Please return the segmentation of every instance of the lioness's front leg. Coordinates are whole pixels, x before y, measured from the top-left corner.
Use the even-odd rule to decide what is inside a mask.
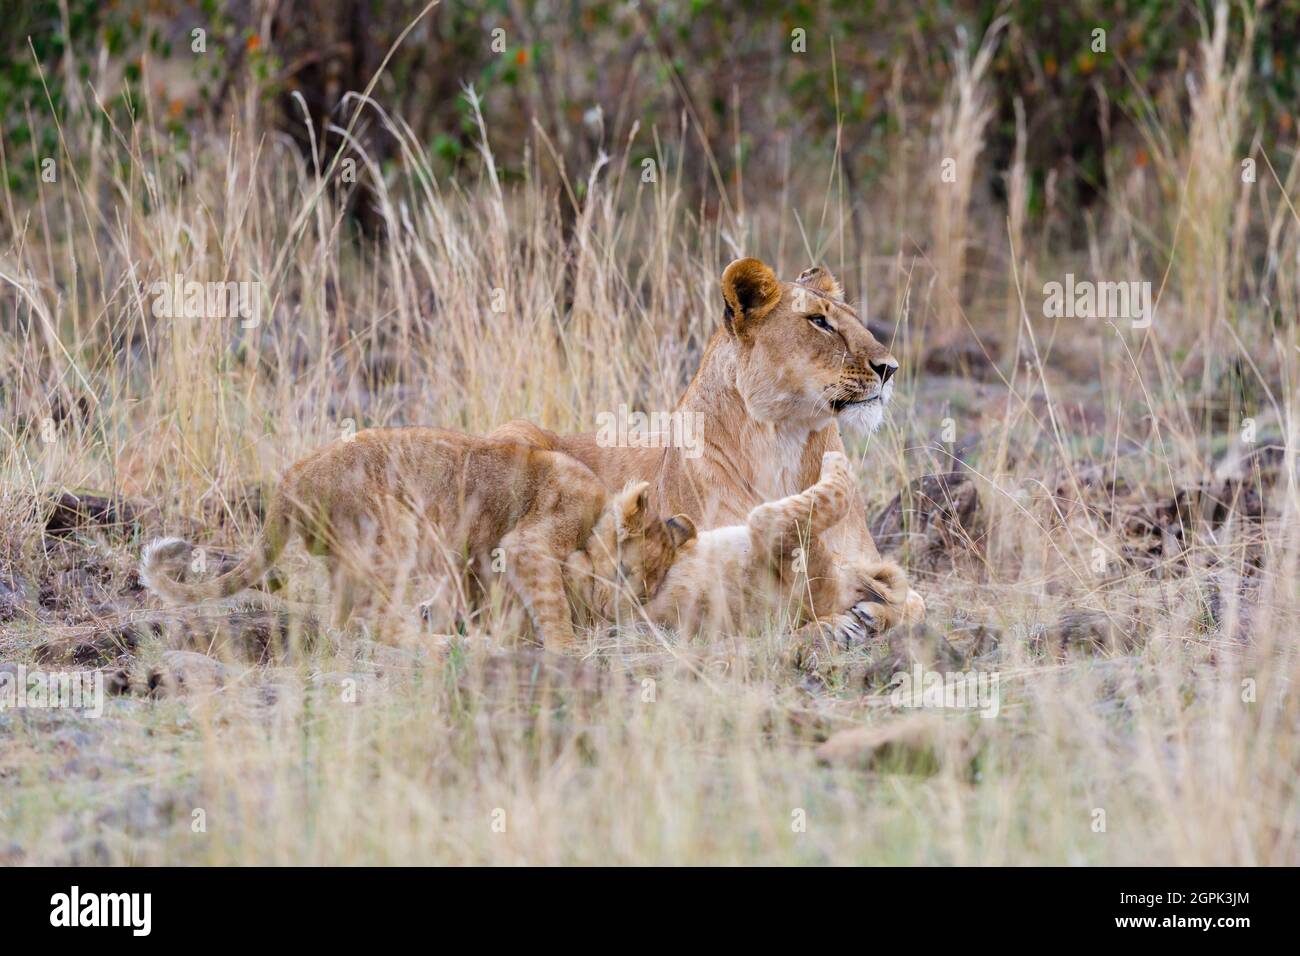
[[[893,561],[860,562],[850,568],[837,568],[839,604],[847,609],[827,615],[819,615],[791,634],[788,661],[805,670],[817,671],[840,650],[862,644],[903,622],[918,622],[924,618],[924,605],[919,596],[908,587],[902,569]],[[920,603],[919,615],[913,601]]]

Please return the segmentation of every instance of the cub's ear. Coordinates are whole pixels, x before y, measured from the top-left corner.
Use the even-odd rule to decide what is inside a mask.
[[[697,530],[692,520],[684,514],[678,514],[666,520],[664,524],[673,548],[680,549],[697,538]]]
[[[814,290],[821,296],[843,302],[844,298],[843,290],[837,279],[827,270],[820,266],[813,266],[803,271],[796,280],[798,284],[806,286]]]
[[[614,509],[617,525],[619,539],[644,532],[649,505],[649,482],[641,481],[628,484],[615,498]]]
[[[764,318],[778,303],[781,297],[781,285],[775,274],[766,264],[755,258],[742,258],[734,261],[727,266],[721,278],[721,285],[725,306],[724,319],[728,331],[735,335],[743,335],[748,327]]]

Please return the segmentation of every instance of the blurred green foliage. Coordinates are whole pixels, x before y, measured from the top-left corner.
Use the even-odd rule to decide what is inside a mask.
[[[32,0],[7,6],[0,20],[0,132],[4,138],[10,188],[18,191],[33,188],[39,176],[40,160],[58,155],[58,130],[52,122],[29,123],[28,112],[48,117],[51,102],[57,112],[65,103],[67,84],[85,81],[89,70],[83,63],[75,77],[68,77],[60,66],[70,46],[81,48],[102,44],[113,55],[118,55],[129,46],[129,22],[107,20],[97,0],[66,0],[66,22],[57,0]]]
[[[419,25],[391,60],[375,96],[392,114],[403,116],[437,161],[449,169],[476,160],[477,130],[463,91],[471,84],[483,99],[496,157],[508,172],[519,167],[536,122],[560,152],[571,175],[623,143],[635,122],[641,126],[632,161],[654,154],[650,131],[675,132],[684,114],[702,131],[712,151],[682,150],[688,183],[707,184],[713,161],[725,179],[739,156],[747,179],[760,184],[780,176],[787,142],[826,151],[839,133],[851,188],[868,188],[888,160],[890,138],[902,126],[926,128],[952,76],[955,44],[974,48],[995,18],[1008,17],[990,78],[995,115],[985,153],[988,182],[996,190],[1014,149],[1016,100],[1024,103],[1033,197],[1053,169],[1067,204],[1085,205],[1105,187],[1107,137],[1121,136],[1146,98],[1182,99],[1213,9],[1206,0],[1175,4],[1160,0],[918,0],[905,4],[875,0],[663,0],[653,3],[618,0],[465,0],[442,4]],[[29,186],[33,170],[26,110],[50,112],[26,37],[44,68],[55,112],[65,109],[70,83],[84,83],[101,52],[121,63],[128,100],[143,51],[158,60],[193,59],[198,91],[191,100],[167,104],[164,118],[179,132],[196,117],[219,115],[247,81],[255,84],[281,127],[310,149],[301,103],[305,101],[319,150],[333,148],[327,124],[340,121],[345,93],[363,89],[398,35],[424,5],[424,0],[305,0],[275,7],[268,36],[248,3],[72,0],[24,0],[0,22],[0,111],[13,188]],[[1300,81],[1300,0],[1277,0],[1260,10],[1253,49],[1248,137],[1259,131],[1266,146],[1293,140]],[[399,161],[390,139],[372,122],[360,131],[364,148],[381,164]],[[208,29],[208,56],[190,58],[188,30],[197,23]],[[57,146],[53,124],[42,123],[36,153],[49,156]],[[1243,7],[1233,7],[1234,57],[1242,34]],[[1105,30],[1105,52],[1093,51],[1096,29]]]

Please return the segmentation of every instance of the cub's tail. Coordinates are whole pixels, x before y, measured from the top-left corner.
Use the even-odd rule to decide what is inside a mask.
[[[140,567],[140,579],[146,588],[170,604],[186,604],[230,596],[248,588],[259,581],[271,567],[286,545],[291,529],[291,520],[279,497],[271,502],[261,537],[250,554],[231,570],[209,581],[185,583],[181,579],[190,566],[193,547],[189,542],[175,538],[155,539],[143,550]]]

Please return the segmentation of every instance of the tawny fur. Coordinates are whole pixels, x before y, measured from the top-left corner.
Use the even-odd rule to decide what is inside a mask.
[[[783,617],[796,627],[834,616],[841,609],[863,602],[872,606],[870,627],[880,631],[898,622],[906,596],[906,577],[893,561],[876,561],[865,574],[861,563],[841,570],[824,544],[825,535],[849,515],[856,488],[846,456],[837,452],[825,453],[819,480],[805,491],[753,508],[743,523],[697,532],[682,515],[665,523],[676,531],[672,545],[639,564],[639,572],[651,580],[633,582],[634,588],[650,596],[641,613],[655,623],[691,633],[703,631],[746,631]],[[572,580],[583,567],[573,560],[565,568],[571,596],[582,593],[578,601],[608,616],[617,603],[617,581],[598,574],[585,587]],[[591,550],[615,551],[622,545],[614,537],[607,537]]]
[[[677,413],[698,416],[703,449],[697,458],[678,448],[603,447],[594,433],[560,436],[527,422],[509,422],[491,434],[565,452],[584,462],[608,487],[619,488],[631,480],[650,482],[652,513],[685,515],[703,530],[745,522],[752,508],[799,492],[817,482],[825,452],[844,452],[839,423],[878,427],[893,390],[893,381],[883,381],[877,369],[895,369],[898,363],[845,302],[839,283],[823,268],[808,269],[794,282],[781,282],[769,267],[755,258],[731,262],[721,277],[725,319],[707,346],[699,369],[676,408]],[[829,531],[823,541],[843,575],[871,580],[882,562],[867,527],[863,502],[855,490],[846,517]],[[901,601],[896,587],[886,587],[891,618],[923,619],[925,606],[919,595],[904,586]],[[849,630],[856,626],[848,606],[841,608],[840,623]],[[819,315],[829,330],[812,320]]]
[[[484,438],[431,428],[371,429],[332,443],[289,468],[270,503],[260,541],[238,566],[213,580],[190,584],[177,579],[189,561],[190,545],[174,538],[153,542],[142,555],[141,578],[148,588],[170,603],[191,603],[234,594],[255,584],[270,568],[293,534],[299,535],[310,553],[323,557],[332,578],[336,625],[344,625],[356,608],[370,603],[412,570],[431,575],[463,575],[470,589],[493,573],[494,551],[504,560],[504,578],[524,604],[547,647],[570,645],[574,634],[562,577],[563,561],[584,547],[602,519],[610,528],[646,525],[638,511],[647,505],[647,485],[634,483],[619,493],[610,493],[586,466],[568,456],[515,441]]]

